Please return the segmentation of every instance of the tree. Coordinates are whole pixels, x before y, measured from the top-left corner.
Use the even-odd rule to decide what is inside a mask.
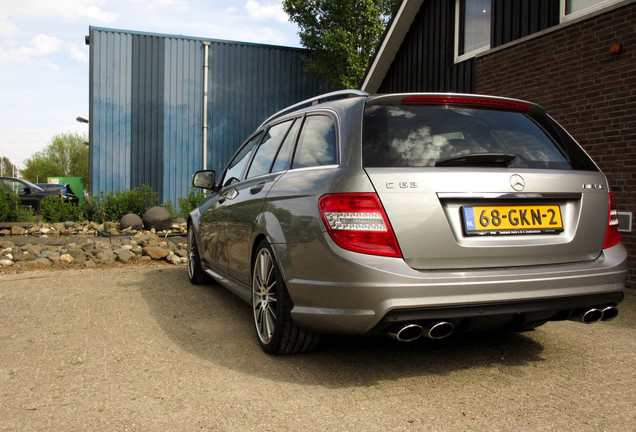
[[[12,164],[8,158],[3,156],[4,157],[0,157],[0,176],[3,176],[12,177],[17,174],[18,171],[16,166]]]
[[[401,0],[283,0],[283,8],[293,22],[299,25],[301,44],[313,52],[305,57],[307,71],[318,77],[327,79],[334,87],[342,89],[358,87],[388,22],[391,16],[396,10]]]
[[[48,177],[81,177],[84,184],[88,182],[88,166],[89,156],[88,147],[83,143],[87,140],[85,135],[74,133],[62,133],[54,136],[49,144],[41,151],[36,153],[25,161],[25,169],[21,170],[22,177],[33,182],[45,182]]]

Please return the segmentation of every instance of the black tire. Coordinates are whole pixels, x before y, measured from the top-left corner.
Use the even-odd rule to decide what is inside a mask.
[[[196,285],[209,283],[210,279],[209,274],[205,273],[202,267],[194,232],[192,225],[188,225],[187,246],[188,250],[187,259],[188,276],[191,283]]]
[[[320,339],[319,335],[300,328],[293,322],[290,312],[292,304],[271,248],[267,241],[263,240],[258,246],[252,268],[252,302],[253,320],[257,337],[263,351],[269,354],[297,354],[311,351],[317,347]]]

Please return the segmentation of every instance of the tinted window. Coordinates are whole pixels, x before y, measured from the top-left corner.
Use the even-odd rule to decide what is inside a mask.
[[[226,170],[223,182],[223,187],[236,183],[240,181],[242,173],[249,159],[253,149],[260,140],[264,133],[260,133],[254,137],[245,145],[241,149],[234,158]]]
[[[268,130],[256,152],[248,173],[247,178],[249,178],[264,174],[269,173],[279,148],[288,131],[292,122],[291,120],[273,126]]]
[[[296,137],[299,129],[303,119],[297,119],[294,123],[291,129],[287,135],[279,151],[272,169],[272,172],[276,172],[286,170],[290,168],[291,160],[293,153],[293,149]]]
[[[509,167],[557,169],[590,169],[589,161],[584,167],[576,167],[571,164],[580,158],[572,158],[571,152],[583,153],[577,146],[567,145],[555,141],[532,119],[523,113],[497,110],[433,106],[391,106],[369,105],[365,110],[363,137],[363,157],[365,166],[371,167],[408,166],[429,167],[441,160],[469,154],[500,153],[515,155]]]
[[[24,194],[25,190],[27,186],[21,182],[9,179],[1,179],[0,183],[3,184],[8,187],[10,191],[20,194]]]
[[[331,117],[320,115],[307,117],[302,127],[298,142],[296,153],[294,159],[293,168],[299,168],[335,164],[336,162],[336,130],[335,125]]]

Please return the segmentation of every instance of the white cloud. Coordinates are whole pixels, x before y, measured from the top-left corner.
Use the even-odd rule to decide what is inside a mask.
[[[104,23],[111,23],[117,19],[118,14],[104,9],[100,6],[108,4],[106,0],[58,0],[54,1],[48,0],[22,0],[20,1],[3,1],[0,5],[0,17],[39,17],[57,17],[71,20],[88,19]]]
[[[9,22],[8,17],[1,15],[0,16],[0,35],[6,37],[6,38],[10,38],[17,34],[18,30],[17,26],[14,25]]]
[[[259,2],[254,0],[250,0],[246,2],[245,7],[250,17],[257,19],[274,19],[279,22],[288,22],[288,15],[283,11],[281,2],[277,3],[264,5],[261,6]]]
[[[88,52],[88,47],[84,45],[76,43],[67,42],[66,46],[70,57],[82,63],[88,63],[89,59]]]
[[[38,34],[32,38],[30,44],[7,50],[0,49],[0,61],[12,61],[29,64],[32,63],[34,58],[44,58],[41,63],[46,67],[57,71],[60,67],[45,59],[47,55],[60,51],[63,45],[63,41],[56,37],[43,34]]]
[[[234,7],[229,7],[225,9],[224,12],[231,14],[237,12],[238,10],[238,8]]]

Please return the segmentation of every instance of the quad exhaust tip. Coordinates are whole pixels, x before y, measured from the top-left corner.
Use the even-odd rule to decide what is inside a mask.
[[[570,320],[580,322],[587,324],[591,324],[595,323],[599,321],[609,321],[615,318],[618,314],[618,309],[613,306],[609,306],[601,308],[596,308],[584,309],[574,312],[570,318]]]
[[[395,331],[389,332],[389,336],[401,342],[412,342],[424,336],[430,339],[442,339],[451,335],[454,331],[454,325],[449,322],[435,322],[424,326],[413,323],[403,325]]]
[[[615,319],[618,314],[618,310],[616,307],[610,306],[603,309],[602,310],[603,315],[601,319],[601,321],[609,321]]]

